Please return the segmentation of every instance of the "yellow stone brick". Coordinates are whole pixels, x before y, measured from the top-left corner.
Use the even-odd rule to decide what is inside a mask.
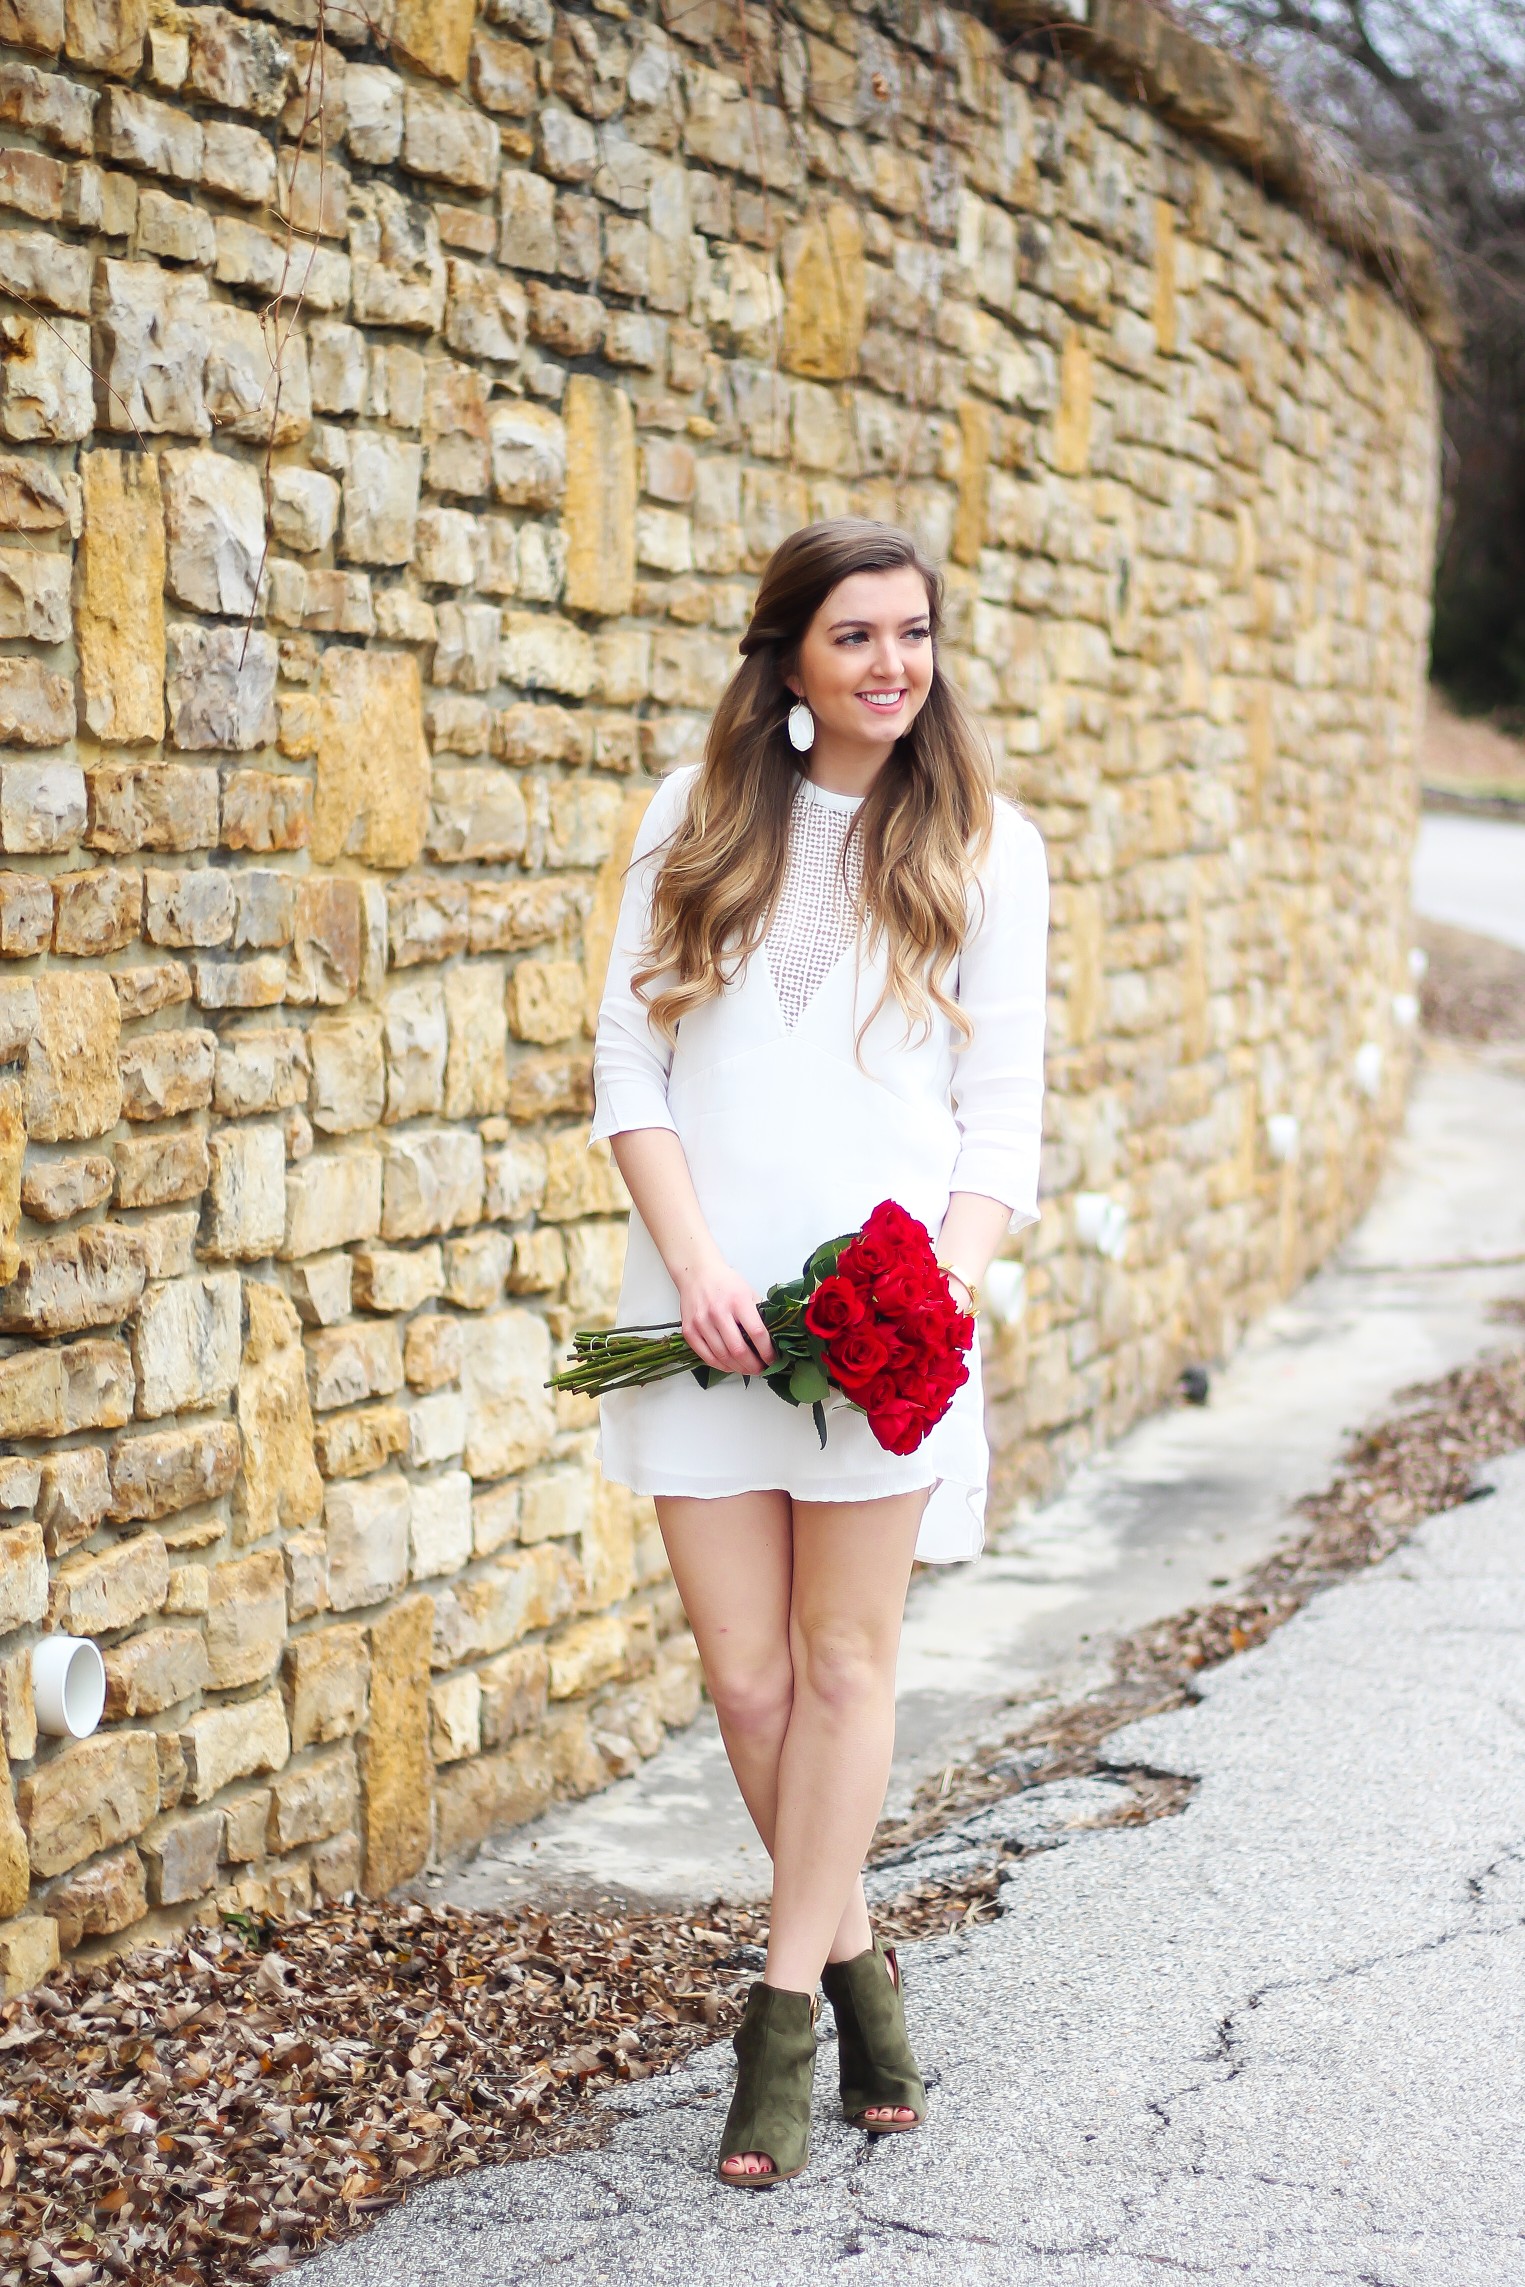
[[[857,373],[865,326],[866,284],[862,226],[857,212],[843,201],[833,201],[786,237],[783,258],[785,305],[781,362],[788,371],[816,380],[848,379]]]
[[[396,0],[389,43],[400,61],[440,79],[459,84],[466,77],[477,0]]]
[[[1086,470],[1090,458],[1094,381],[1092,356],[1078,328],[1071,328],[1065,338],[1060,361],[1060,400],[1054,423],[1053,457],[1055,470],[1064,475],[1079,475]]]
[[[164,733],[165,622],[164,618],[165,544],[158,462],[153,453],[94,450],[81,455],[80,470],[83,500],[77,626],[85,721],[97,738],[119,744],[158,740]]]
[[[424,734],[419,665],[411,655],[332,646],[324,651],[319,695],[321,712],[311,843],[314,862],[327,865],[344,853],[380,869],[397,869],[413,863],[421,854],[428,824],[429,756]]]
[[[427,1856],[430,1842],[431,1764],[429,1745],[429,1692],[434,1609],[431,1597],[414,1594],[389,1611],[371,1627],[370,1714],[362,1743],[364,1878],[367,1893],[378,1896],[419,1871]]]
[[[568,382],[564,406],[567,460],[563,521],[567,539],[565,601],[574,609],[615,617],[630,611],[634,595],[636,486],[637,482],[634,415],[625,390],[585,374],[574,374]]]

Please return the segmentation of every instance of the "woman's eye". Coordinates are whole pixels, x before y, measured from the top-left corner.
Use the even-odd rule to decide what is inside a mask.
[[[836,639],[838,647],[843,647],[847,645],[858,645],[866,642],[867,638],[863,630],[846,631]]]

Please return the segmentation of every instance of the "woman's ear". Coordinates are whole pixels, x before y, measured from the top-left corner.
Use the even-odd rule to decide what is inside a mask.
[[[804,696],[802,683],[797,675],[787,674],[782,678],[786,688],[796,700],[802,700]]]

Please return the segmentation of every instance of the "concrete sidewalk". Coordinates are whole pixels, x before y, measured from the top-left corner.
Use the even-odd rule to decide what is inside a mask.
[[[1255,1329],[1214,1384],[1210,1406],[1162,1413],[1083,1469],[1058,1501],[1012,1521],[980,1562],[925,1576],[912,1592],[900,1665],[898,1742],[891,1808],[983,1734],[1009,1726],[1011,1702],[1079,1692],[1106,1672],[1107,1641],[1212,1596],[1262,1558],[1296,1524],[1293,1502],[1324,1484],[1349,1432],[1385,1409],[1401,1386],[1437,1376],[1503,1338],[1488,1306],[1525,1288],[1525,1080],[1442,1044],[1427,1048],[1406,1125],[1374,1206],[1334,1263]],[[768,1866],[738,1800],[709,1711],[631,1779],[486,1845],[472,1865],[413,1885],[419,1897],[490,1909],[522,1899],[616,1895],[659,1902],[767,1895]]]
[[[620,2092],[610,2146],[428,2186],[374,2232],[303,2269],[312,2287],[509,2287],[525,2282],[817,2287],[826,2280],[1048,2287],[1143,2287],[1173,2274],[1227,2287],[1510,2287],[1525,2274],[1525,2113],[1518,2035],[1525,1984],[1525,1454],[1489,1468],[1494,1494],[1433,1520],[1386,1564],[1320,1597],[1261,1647],[1204,1676],[1201,1704],[1115,1736],[1109,1760],[1190,1775],[1199,1783],[1184,1813],[1135,1829],[1069,1828],[1081,1804],[1056,1805],[1055,1848],[1011,1864],[994,1924],[907,1951],[911,2013],[934,2097],[927,2129],[876,2148],[833,2117],[834,2049],[822,2049],[811,2171],[775,2194],[739,2196],[711,2178],[729,2079],[728,2050],[711,2046],[676,2074]]]

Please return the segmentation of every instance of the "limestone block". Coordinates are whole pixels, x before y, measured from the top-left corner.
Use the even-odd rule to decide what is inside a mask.
[[[419,1400],[407,1414],[407,1458],[413,1468],[425,1468],[446,1460],[458,1460],[463,1453],[466,1431],[465,1399],[457,1390],[445,1389]]]
[[[267,1786],[244,1791],[226,1806],[224,1812],[224,1857],[235,1863],[246,1863],[263,1857],[271,1797],[271,1791]]]
[[[250,770],[231,773],[224,784],[222,832],[223,846],[235,850],[292,850],[305,848],[309,841],[312,792],[308,779]]]
[[[74,1431],[120,1427],[131,1418],[135,1382],[127,1346],[122,1341],[106,1338],[92,1338],[68,1344],[60,1355],[64,1377],[64,1398],[67,1430]],[[144,1243],[145,1257],[148,1251],[148,1226],[140,1226],[136,1234]]]
[[[523,353],[527,320],[527,307],[523,291],[514,279],[480,265],[453,258],[447,260],[447,296],[444,335],[450,347],[465,356],[503,365],[517,365]]]
[[[265,547],[265,509],[259,472],[253,465],[214,451],[177,449],[162,455],[169,592],[179,603],[207,612],[245,618],[253,611]]]
[[[272,1788],[268,1833],[270,1847],[283,1852],[323,1839],[353,1827],[360,1815],[359,1779],[354,1749],[347,1743],[327,1755],[283,1775]]]
[[[553,1701],[580,1695],[614,1679],[625,1671],[627,1654],[625,1621],[612,1613],[576,1623],[552,1638],[547,1646],[549,1696]]]
[[[95,1224],[57,1238],[22,1246],[15,1280],[0,1292],[0,1332],[48,1335],[74,1333],[88,1327],[113,1323],[127,1315],[143,1290],[145,1272],[144,1245],[139,1234],[122,1225]]]
[[[568,1225],[565,1232],[567,1261],[566,1302],[579,1323],[594,1322],[612,1323],[617,1303],[625,1250],[625,1226],[614,1221],[590,1221]]]
[[[621,1213],[628,1209],[628,1194],[605,1141],[588,1147],[585,1130],[572,1129],[548,1137],[544,1147],[544,1187],[536,1210],[544,1221],[566,1221],[589,1215]]]
[[[446,602],[435,606],[437,639],[431,673],[434,684],[442,686],[454,685],[473,691],[489,691],[498,680],[501,616],[493,604]]]
[[[554,1431],[554,1406],[544,1384],[550,1369],[550,1337],[544,1320],[528,1309],[512,1308],[484,1316],[473,1328],[464,1363],[463,1382],[468,1404],[468,1432],[464,1459],[472,1478],[485,1480],[508,1475],[545,1457]]]
[[[408,1577],[410,1489],[398,1474],[389,1470],[364,1479],[329,1483],[324,1497],[324,1531],[327,1550],[329,1598],[333,1609],[342,1612],[378,1603],[394,1593]]]
[[[500,165],[499,137],[494,124],[468,103],[434,90],[414,86],[405,90],[402,165],[413,174],[475,193],[488,193],[495,187]]]
[[[19,441],[78,442],[89,435],[95,422],[90,373],[90,329],[85,323],[69,318],[46,319],[12,311],[0,317],[0,434]]]
[[[237,950],[251,947],[276,948],[290,943],[294,935],[298,901],[298,885],[290,876],[272,871],[252,869],[235,877],[236,918],[232,941]]]
[[[698,1713],[702,1691],[702,1672],[696,1647],[690,1637],[684,1636],[666,1641],[657,1653],[654,1675],[663,1720],[672,1728],[685,1728]]]
[[[378,1151],[351,1150],[315,1156],[300,1165],[288,1168],[286,1181],[287,1223],[280,1254],[290,1260],[375,1237],[380,1233],[382,1205],[382,1160]]]
[[[68,640],[72,626],[69,600],[70,564],[67,556],[42,554],[35,549],[0,549],[0,633],[6,638],[52,644]]]
[[[556,1785],[549,1756],[540,1739],[522,1739],[500,1753],[480,1755],[450,1764],[439,1772],[436,1787],[436,1848],[446,1861],[471,1849],[489,1834],[500,1832],[538,1816],[551,1800]]]
[[[354,1300],[362,1308],[385,1312],[408,1312],[439,1295],[443,1289],[443,1264],[439,1246],[428,1246],[406,1252],[381,1249],[365,1249],[352,1256]]]
[[[315,1424],[314,1449],[320,1473],[326,1480],[370,1475],[393,1459],[407,1455],[409,1448],[409,1416],[400,1406],[380,1405],[320,1417]]]
[[[46,880],[17,873],[0,873],[0,953],[11,959],[23,959],[47,950],[51,942],[53,921],[53,901],[50,887]]]
[[[282,109],[295,64],[290,46],[269,26],[237,16],[219,7],[200,7],[184,18],[189,35],[189,61],[185,86],[189,92],[212,104],[270,118]]]
[[[0,453],[0,530],[36,532],[56,531],[70,522],[69,501],[57,476],[44,464],[21,455]]]
[[[416,1482],[411,1489],[410,1551],[409,1574],[414,1581],[457,1572],[472,1558],[471,1480],[465,1471],[457,1470]]]
[[[276,188],[275,156],[269,142],[257,131],[222,120],[203,121],[204,141],[202,175],[203,187],[257,208],[272,204]]]
[[[529,831],[524,795],[518,785],[499,770],[435,768],[432,775],[430,811],[425,847],[429,855],[444,862],[471,861],[500,864],[523,856]]]
[[[237,1385],[237,1413],[245,1463],[234,1507],[240,1539],[255,1540],[278,1528],[289,1531],[315,1522],[322,1510],[322,1489],[312,1452],[312,1423],[299,1326],[293,1305],[277,1288],[251,1282],[246,1289],[248,1321]]]
[[[143,875],[143,931],[151,944],[207,947],[226,944],[232,936],[235,910],[234,880],[216,868],[205,868],[184,872],[149,869]]]
[[[142,882],[134,876],[111,869],[97,869],[55,877],[54,890],[56,912],[52,946],[56,952],[85,957],[119,951],[138,936],[141,921]]]
[[[34,1506],[40,1491],[40,1463],[21,1456],[0,1456],[0,1514],[30,1512]]]
[[[284,1686],[288,1707],[293,1751],[354,1734],[368,1719],[370,1656],[365,1628],[353,1623],[341,1623],[289,1641],[284,1654]]]
[[[566,1255],[562,1235],[553,1229],[537,1230],[516,1234],[513,1244],[513,1256],[508,1282],[510,1291],[516,1294],[549,1293],[561,1288],[566,1274]]]
[[[285,1640],[287,1617],[285,1573],[280,1550],[268,1548],[211,1567],[205,1633],[211,1685],[218,1690],[247,1685],[271,1674],[279,1663]]]
[[[443,1129],[390,1138],[383,1147],[382,1237],[392,1240],[427,1237],[477,1222],[482,1215],[484,1179],[481,1137],[473,1131]]]
[[[572,623],[553,613],[509,610],[503,614],[502,680],[529,690],[545,690],[572,697],[586,697],[594,690],[596,681],[595,654],[590,636]]]
[[[239,1779],[281,1770],[290,1758],[290,1738],[280,1691],[273,1689],[251,1700],[203,1708],[190,1715],[179,1736],[186,1767],[186,1795],[193,1804],[205,1803],[225,1786]]]
[[[549,1665],[545,1648],[540,1645],[521,1645],[500,1655],[476,1670],[480,1694],[480,1746],[489,1750],[502,1746],[507,1740],[537,1730],[544,1718],[548,1697]]]
[[[350,562],[396,566],[410,561],[414,552],[422,462],[421,447],[405,440],[367,431],[354,433],[349,441],[342,484],[342,526],[339,553]]]
[[[278,660],[275,639],[258,631],[172,622],[166,632],[166,688],[172,744],[182,749],[224,749],[247,751],[272,741],[275,735],[274,691]]]
[[[433,1622],[433,1600],[423,1595],[408,1598],[377,1621],[371,1629],[372,1672],[370,1718],[362,1747],[364,1793],[365,1883],[371,1894],[380,1894],[420,1870],[429,1850],[431,1781],[428,1723],[429,1662]]]
[[[145,187],[138,197],[134,252],[208,267],[215,258],[216,244],[212,219],[189,202],[174,199],[159,190]]]
[[[433,978],[392,988],[382,1006],[386,1067],[386,1120],[390,1123],[441,1109],[448,1037],[443,986]]]
[[[417,559],[420,576],[432,584],[469,586],[475,575],[475,520],[462,511],[430,509],[421,512],[419,520]]]
[[[393,44],[411,66],[439,79],[459,85],[466,77],[475,11],[475,0],[397,0],[392,30]]]
[[[41,1983],[60,1962],[58,1924],[49,1914],[22,1914],[0,1924],[0,1989],[8,1996],[18,1995]],[[16,1902],[25,1903],[26,1889],[24,1885]]]
[[[42,1620],[49,1606],[48,1572],[43,1530],[39,1524],[27,1523],[0,1528],[0,1634]]]
[[[70,740],[75,732],[74,691],[64,677],[54,674],[31,657],[0,657],[0,742],[31,747],[53,746]],[[25,846],[7,841],[10,848]]]
[[[135,1411],[139,1419],[154,1419],[168,1413],[218,1405],[230,1395],[237,1379],[240,1344],[240,1279],[236,1271],[181,1278],[147,1289],[131,1337],[136,1380]]]
[[[477,1753],[481,1743],[481,1711],[482,1687],[475,1673],[468,1671],[434,1685],[430,1694],[430,1736],[431,1752],[436,1765],[446,1764]]]
[[[106,1719],[117,1722],[159,1713],[198,1694],[209,1680],[206,1646],[199,1628],[168,1625],[145,1630],[106,1651]]]
[[[591,1529],[596,1488],[594,1473],[584,1464],[560,1464],[525,1480],[521,1488],[520,1511],[520,1539],[529,1546],[548,1539],[586,1534]]]
[[[509,982],[508,1000],[509,1022],[516,1038],[546,1045],[580,1036],[583,1026],[585,989],[582,964],[570,961],[541,961],[525,959],[516,964]]]
[[[387,166],[398,160],[402,147],[404,83],[398,74],[380,67],[351,65],[343,77],[347,143],[352,156],[370,165]],[[354,406],[334,409],[353,410]]]
[[[429,759],[424,739],[418,662],[409,655],[330,647],[323,655],[321,713],[312,845],[316,861],[328,864],[343,851],[376,868],[395,868],[413,863],[422,850],[428,817]]]
[[[383,325],[432,334],[439,331],[444,313],[446,279],[436,218],[429,207],[401,196],[387,184],[375,181],[354,188],[350,211],[353,314],[362,324]]]
[[[523,1057],[511,1068],[509,1117],[527,1122],[564,1113],[585,1115],[591,1112],[593,1101],[591,1058],[544,1052]]]
[[[87,839],[94,848],[118,853],[146,849],[180,852],[213,847],[218,841],[218,779],[216,769],[156,762],[123,766],[97,764],[89,774],[90,825]]]
[[[504,1650],[530,1632],[552,1626],[572,1612],[575,1599],[575,1566],[563,1551],[547,1543],[536,1548],[512,1551],[479,1571],[461,1578],[437,1595],[432,1658],[436,1668],[447,1668]]]
[[[102,427],[145,434],[208,435],[211,426],[203,391],[210,344],[207,282],[201,273],[163,271],[153,262],[106,261],[101,264],[95,303],[96,364],[102,371],[99,420]],[[108,90],[102,111],[131,100],[123,90]],[[200,127],[173,113],[177,131],[188,128],[199,145]]]
[[[257,1028],[221,1036],[217,1043],[212,1102],[217,1111],[230,1119],[287,1108],[307,1101],[310,1062],[304,1035],[289,1027]]]
[[[636,490],[634,424],[629,398],[622,389],[577,373],[568,382],[565,403],[567,467],[564,515],[567,534],[566,598],[573,608],[615,616],[630,611],[634,591]]]
[[[611,856],[625,811],[626,794],[617,784],[596,777],[565,780],[553,787],[545,859],[547,866],[599,867]]]
[[[565,427],[560,417],[543,407],[517,400],[495,400],[490,415],[491,470],[494,495],[507,505],[546,511],[559,507],[567,481],[568,445]]]
[[[1090,458],[1094,388],[1094,372],[1091,352],[1079,328],[1071,327],[1065,338],[1060,361],[1059,402],[1053,421],[1053,466],[1062,476],[1084,473]]]
[[[289,1537],[283,1548],[287,1579],[288,1617],[293,1624],[329,1609],[326,1542],[320,1532],[309,1532]]]
[[[272,472],[271,520],[275,538],[283,546],[301,553],[314,553],[329,546],[337,527],[340,497],[339,487],[332,478],[310,469],[290,468]]]
[[[208,1810],[170,1818],[147,1831],[138,1844],[146,1865],[149,1895],[154,1904],[168,1906],[204,1896],[216,1880],[225,1819],[222,1810]]]
[[[131,1022],[156,1014],[163,1008],[185,1004],[191,997],[191,981],[188,969],[179,960],[143,961],[131,968],[120,968],[112,973],[122,1022]]]
[[[117,1205],[131,1208],[161,1205],[198,1197],[206,1185],[211,1170],[206,1136],[199,1130],[187,1129],[119,1142],[115,1148],[115,1196]]]
[[[516,1540],[518,1532],[518,1486],[510,1480],[473,1495],[473,1544],[475,1554],[480,1557],[496,1554]]]
[[[213,1133],[209,1142],[210,1168],[199,1252],[214,1260],[256,1260],[275,1253],[282,1245],[286,1215],[286,1161],[284,1136],[279,1124],[253,1123]]]
[[[310,1110],[314,1126],[328,1133],[348,1133],[373,1126],[381,1119],[385,1101],[384,1021],[379,1011],[364,1009],[345,1016],[319,1019],[308,1029],[307,1040],[313,1074]]]
[[[518,950],[544,942],[581,917],[583,900],[576,886],[562,882],[543,880],[472,883],[469,894],[469,942],[472,953]]]
[[[463,1330],[459,1321],[442,1313],[432,1313],[413,1320],[407,1327],[404,1346],[405,1375],[410,1388],[420,1391],[437,1390],[460,1379],[464,1350]]]
[[[45,1877],[63,1873],[90,1857],[138,1835],[157,1811],[159,1802],[158,1756],[151,1731],[106,1732],[69,1745],[18,1783],[16,1794],[34,1874]]]
[[[215,220],[217,254],[214,275],[219,283],[252,291],[269,307],[300,302],[315,312],[344,310],[351,299],[352,267],[349,258],[331,249],[304,243],[296,252],[283,231],[268,229],[235,216],[220,213]],[[342,178],[342,170],[331,167],[331,180]]]
[[[470,45],[470,81],[473,94],[485,109],[523,119],[532,116],[538,106],[539,90],[534,51],[518,40],[505,39],[478,30]]]
[[[472,962],[447,972],[444,987],[449,1034],[449,1051],[445,1075],[444,1107],[447,1118],[458,1119],[499,1112],[506,1108],[508,1091],[503,967],[499,962]]]
[[[512,1251],[512,1241],[501,1231],[486,1230],[448,1241],[444,1247],[445,1297],[459,1308],[480,1311],[488,1310],[501,1300]]]
[[[396,1322],[358,1322],[322,1329],[308,1337],[305,1347],[309,1396],[316,1411],[330,1410],[336,1406],[357,1404],[370,1397],[389,1396],[401,1387],[403,1380],[402,1348]]]
[[[513,1222],[540,1210],[547,1193],[547,1146],[529,1138],[489,1149],[485,1156],[486,1180],[485,1213],[490,1220]]]
[[[241,1457],[238,1430],[232,1422],[216,1422],[118,1441],[112,1449],[110,1463],[112,1497],[109,1515],[113,1523],[156,1520],[197,1504],[217,1499],[230,1490],[237,1476]]]
[[[34,308],[71,313],[77,317],[88,315],[90,307],[90,263],[86,250],[59,241],[42,232],[9,231],[0,236],[0,291]]]
[[[41,1464],[41,1482],[35,1517],[43,1529],[48,1554],[56,1558],[89,1538],[107,1511],[111,1496],[106,1453],[88,1447],[47,1455]],[[48,1419],[61,1429],[64,1421],[60,1390],[59,1410],[44,1417],[33,1412],[31,1420]],[[13,1413],[3,1414],[10,1435],[10,1421],[19,1418]],[[43,1354],[57,1366],[57,1353]],[[23,1435],[39,1434],[33,1428],[19,1431]]]
[[[297,1005],[340,1006],[352,999],[360,984],[365,945],[365,901],[362,886],[350,880],[309,876],[297,884],[285,999]],[[345,651],[336,656],[356,659],[363,655]]]
[[[216,1037],[206,1030],[196,1029],[152,1033],[127,1043],[119,1053],[120,1111],[128,1120],[159,1120],[205,1106],[211,1099],[216,1053]]]
[[[26,1043],[25,1118],[28,1135],[40,1143],[90,1138],[103,1133],[119,1118],[122,1098],[116,1060],[120,1021],[110,979],[97,974],[43,975],[10,992]],[[0,1007],[0,1025],[6,1025],[10,1011]]]

